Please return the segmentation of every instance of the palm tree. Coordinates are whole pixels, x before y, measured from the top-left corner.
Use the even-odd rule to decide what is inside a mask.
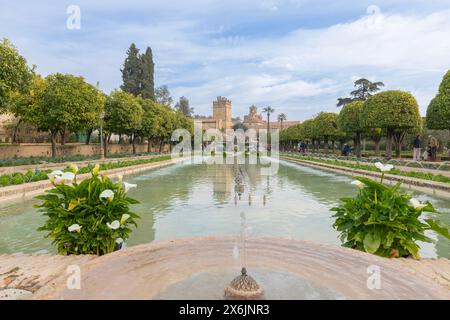
[[[281,123],[280,128],[280,130],[283,130],[283,122],[286,121],[287,117],[284,113],[280,113],[282,114],[279,114],[277,118],[280,123]]]
[[[263,109],[263,113],[266,113],[267,115],[267,131],[269,134],[270,128],[270,114],[274,112],[275,111],[272,107],[268,106]]]

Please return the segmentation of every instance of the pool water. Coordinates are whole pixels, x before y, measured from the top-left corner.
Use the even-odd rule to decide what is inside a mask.
[[[133,211],[139,214],[138,227],[127,241],[128,246],[157,241],[185,237],[213,235],[240,234],[241,228],[241,216],[245,215],[247,235],[262,235],[314,241],[324,243],[340,244],[337,232],[332,228],[333,220],[329,209],[338,204],[339,198],[353,196],[357,193],[355,186],[350,185],[351,178],[281,161],[277,175],[263,176],[258,165],[239,165],[242,185],[240,199],[235,195],[237,165],[176,164],[172,166],[132,175],[125,176],[124,180],[131,183],[136,183],[139,187],[129,191],[129,195],[139,200],[140,204],[132,206]],[[57,252],[49,239],[44,238],[45,233],[35,230],[43,224],[45,219],[32,205],[38,203],[37,199],[0,205],[0,253],[13,253],[18,252],[31,253],[42,251]],[[450,243],[430,231],[429,236],[436,240],[434,244],[421,243],[421,257],[450,257]],[[450,200],[419,193],[415,193],[420,200],[430,200],[440,212],[439,220],[450,224]]]

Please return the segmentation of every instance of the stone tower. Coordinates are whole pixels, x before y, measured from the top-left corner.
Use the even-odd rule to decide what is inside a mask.
[[[222,124],[220,126],[219,124],[219,129],[228,129],[232,128],[233,125],[232,120],[232,110],[231,101],[224,97],[218,96],[216,101],[213,101],[213,119]]]

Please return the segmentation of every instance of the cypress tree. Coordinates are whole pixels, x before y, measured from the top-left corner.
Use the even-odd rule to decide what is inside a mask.
[[[144,99],[148,99],[155,100],[154,77],[154,65],[152,51],[150,47],[147,47],[146,52],[140,56],[141,67],[140,84],[141,84],[140,89],[141,94]]]
[[[127,52],[127,57],[125,60],[123,69],[121,69],[123,82],[121,89],[125,92],[132,93],[135,97],[141,93],[141,82],[140,80],[142,72],[141,63],[139,55],[139,50],[133,42]]]

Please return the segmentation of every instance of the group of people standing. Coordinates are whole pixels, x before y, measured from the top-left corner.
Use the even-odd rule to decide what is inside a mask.
[[[436,161],[437,157],[437,152],[439,145],[439,143],[437,139],[433,136],[429,135],[428,138],[428,143],[427,150],[424,151],[422,155],[421,151],[422,141],[421,136],[422,135],[418,134],[413,141],[413,161],[428,160],[432,161]]]
[[[429,135],[428,138],[428,145],[426,150],[422,154],[422,138],[420,134],[417,134],[412,143],[413,147],[413,161],[419,161],[423,160],[436,161],[437,159],[437,153],[439,145],[438,139],[433,136]],[[306,154],[307,144],[302,140],[297,144],[298,150],[301,154]],[[351,153],[351,147],[348,145],[346,143],[342,151],[342,155],[347,156]]]

